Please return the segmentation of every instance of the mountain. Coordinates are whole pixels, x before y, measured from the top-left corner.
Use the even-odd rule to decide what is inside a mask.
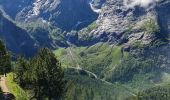
[[[34,0],[36,1],[31,0],[27,1],[22,0],[17,0],[10,2],[12,1],[8,0],[3,2],[2,1],[2,6],[5,11],[7,11],[7,15],[8,14],[15,20],[21,22],[19,21],[26,22],[31,22],[36,20],[39,19],[43,20],[45,22],[49,22],[58,27],[65,30],[80,29],[83,27],[85,27],[90,23],[97,19],[98,14],[94,13],[90,7],[89,2],[88,0],[65,0]],[[15,4],[19,6],[15,6],[11,7],[9,6]],[[14,13],[13,11],[14,9]]]
[[[56,50],[56,54],[61,60],[64,67],[71,66],[73,67],[79,65],[83,69],[87,70],[97,75],[98,78],[113,83],[118,83],[124,85],[137,94],[143,93],[144,97],[138,98],[136,95],[135,100],[145,100],[145,95],[147,95],[142,92],[149,91],[150,95],[149,94],[148,99],[157,90],[150,91],[155,87],[157,88],[157,85],[165,84],[169,84],[169,55],[168,51],[170,46],[169,45],[169,10],[169,6],[170,2],[167,0],[163,0],[156,2],[151,2],[147,5],[138,4],[129,5],[125,5],[123,0],[107,0],[103,3],[102,7],[97,10],[99,14],[98,19],[87,27],[79,31],[73,31],[68,33],[69,41],[75,45],[69,48]],[[68,57],[70,50],[73,57]],[[129,99],[132,100],[132,98]]]
[[[91,23],[97,19],[98,15],[97,13],[92,10],[90,5],[90,1],[84,0],[78,1],[80,0],[69,0],[71,1],[63,0],[34,0],[36,1],[31,0],[27,1],[23,0],[18,0],[12,1],[8,0],[4,1],[4,0],[0,2],[0,8],[6,16],[7,16],[20,27],[26,30],[28,34],[32,37],[32,39],[36,41],[36,42],[39,47],[44,46],[51,47],[49,48],[67,47],[68,45],[66,42],[68,37],[64,31],[79,30],[83,28],[84,27],[86,27]],[[42,41],[47,41],[46,43],[42,43]],[[15,4],[15,6],[11,5]],[[59,34],[61,35],[56,35]]]
[[[12,51],[16,53],[22,52],[28,55],[32,55],[37,48],[46,47],[53,49],[57,57],[61,62],[66,74],[66,79],[73,83],[71,88],[66,95],[67,96],[66,100],[72,99],[75,100],[105,100],[117,98],[124,99],[145,100],[145,97],[149,98],[153,95],[158,95],[153,93],[160,93],[154,91],[159,91],[159,86],[164,89],[161,91],[166,91],[162,85],[169,86],[170,81],[168,77],[170,76],[169,65],[170,60],[169,55],[170,43],[169,45],[170,23],[170,1],[168,0],[111,0],[28,0],[2,0],[0,3],[0,9],[4,13],[0,15],[3,22],[3,26],[0,30],[2,31],[0,37],[5,40],[8,48]],[[149,93],[149,97],[145,93],[145,91]],[[140,95],[144,97],[137,97]]]
[[[23,9],[29,5],[31,5],[33,2],[33,0],[28,0],[30,1],[26,0],[16,0],[12,1],[8,0],[1,0],[0,3],[1,7],[1,11],[3,9],[7,15],[9,15],[14,21],[15,19],[17,14],[23,10]]]
[[[139,6],[135,5],[132,7],[128,7],[128,5],[124,4],[124,0],[107,0],[103,5],[100,10],[98,19],[96,20],[94,29],[90,30],[89,29],[89,28],[81,30],[83,31],[78,32],[80,44],[81,44],[82,40],[84,44],[89,41],[89,39],[85,40],[84,37],[86,37],[90,38],[91,42],[94,43],[101,41],[107,42],[107,41],[115,44],[117,43],[130,45],[130,44],[136,42],[134,41],[139,41],[143,44],[147,44],[153,40],[154,40],[153,35],[149,34],[143,34],[146,33],[159,33],[162,35],[160,36],[167,35],[169,32],[168,24],[169,22],[169,14],[166,12],[169,12],[169,1],[166,0],[160,1],[150,5],[149,7],[141,7],[139,3]],[[149,26],[144,27],[145,25],[146,24]],[[159,31],[161,32],[154,32],[156,31],[160,30]]]
[[[36,51],[35,43],[28,34],[25,30],[17,26],[16,25],[16,24],[12,22],[3,16],[2,12],[0,15],[0,24],[1,22],[0,31],[0,36],[2,40],[6,43],[7,48],[11,51],[16,54],[21,54],[29,56],[34,54]]]

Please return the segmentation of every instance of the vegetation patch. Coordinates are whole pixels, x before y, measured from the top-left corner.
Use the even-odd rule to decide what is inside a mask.
[[[7,87],[8,87],[10,92],[15,96],[16,100],[30,100],[28,99],[28,95],[15,81],[14,83],[14,78],[13,80],[14,76],[13,73],[10,73],[6,76],[9,76],[5,79],[7,79],[6,82],[7,80],[6,84],[7,82]]]
[[[150,18],[150,19],[144,22],[141,28],[143,30],[147,33],[150,34],[155,33],[159,33],[160,31],[160,27],[159,26],[155,21],[155,20]]]
[[[96,22],[94,22],[90,24],[87,28],[88,32],[91,32],[92,30],[97,28],[98,27]]]
[[[128,57],[128,53],[126,52],[122,52],[122,47],[120,46],[113,46],[106,43],[98,43],[98,44],[88,47],[79,47],[71,48],[71,51],[74,57],[73,59],[70,59],[68,50],[69,50],[68,48],[66,49],[59,49],[55,51],[56,55],[58,55],[59,59],[61,59],[61,62],[66,62],[62,65],[70,67],[68,66],[76,67],[75,64],[75,63],[79,64],[81,68],[88,70],[96,74],[98,75],[96,76],[103,78],[108,74],[113,71],[116,66],[117,68],[123,58],[127,58]],[[70,62],[74,62],[73,64]],[[66,54],[62,53],[63,52],[66,52],[64,53]],[[61,50],[63,51],[61,53]],[[73,60],[75,61],[72,61]],[[71,63],[68,63],[69,62]]]
[[[66,74],[66,77],[68,81],[69,79],[72,84],[71,83],[69,90],[67,91],[65,100],[126,100],[125,98],[132,96],[131,93],[122,86],[117,84],[113,84],[108,82],[108,83],[99,79],[93,79],[85,76],[77,75],[71,75]]]
[[[169,85],[165,85],[153,87],[143,91],[139,92],[138,96],[138,100],[169,100],[170,96],[170,85],[168,84]]]

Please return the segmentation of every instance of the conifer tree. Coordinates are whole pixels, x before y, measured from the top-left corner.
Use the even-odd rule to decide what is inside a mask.
[[[61,67],[61,65],[59,61],[56,58],[52,51],[46,48],[42,48],[44,49],[41,49],[36,57],[32,61],[33,66],[34,64],[34,81],[35,85],[34,90],[36,94],[37,99],[41,100],[43,97],[41,96],[48,97],[49,100],[54,99],[54,98],[58,100],[62,97],[64,90],[64,73]]]
[[[20,57],[17,58],[16,66],[15,66],[14,70],[16,77],[15,76],[15,81],[17,81],[21,87],[25,87],[27,83],[26,84],[27,79],[26,81],[27,78],[25,74],[27,74],[25,73],[29,71],[29,63],[25,58],[20,56]]]
[[[5,74],[6,77],[6,73],[10,71],[11,69],[11,64],[10,55],[8,51],[7,51],[5,46],[2,41],[1,39],[0,42],[0,72],[1,74]]]

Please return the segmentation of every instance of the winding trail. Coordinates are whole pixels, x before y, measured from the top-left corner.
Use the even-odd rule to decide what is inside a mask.
[[[10,93],[10,92],[6,84],[6,79],[4,75],[2,78],[1,76],[0,82],[0,86],[1,88],[3,93]]]
[[[6,84],[6,79],[5,75],[3,75],[0,80],[0,87],[2,91],[1,95],[0,93],[1,97],[0,99],[3,100],[15,100],[15,96],[11,93],[10,92]]]

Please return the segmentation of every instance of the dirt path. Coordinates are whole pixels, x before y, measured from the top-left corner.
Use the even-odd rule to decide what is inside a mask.
[[[4,75],[2,78],[1,76],[0,82],[0,86],[2,90],[2,92],[7,93],[9,93],[10,92],[6,84],[6,79]]]

